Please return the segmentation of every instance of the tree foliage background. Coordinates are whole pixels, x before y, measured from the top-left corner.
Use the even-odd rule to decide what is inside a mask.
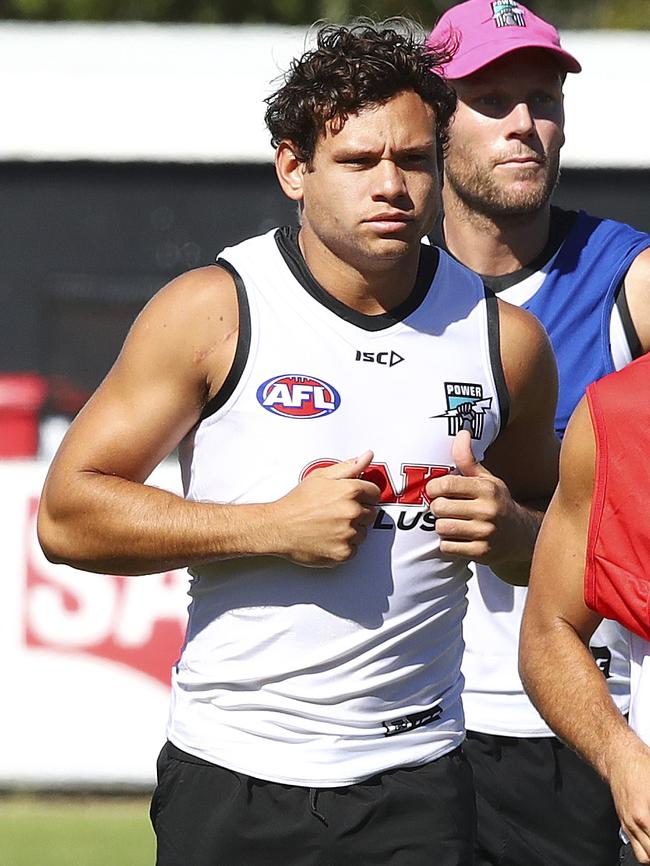
[[[403,14],[411,16],[428,28],[444,10],[456,4],[451,0],[0,0],[0,19],[31,20],[188,22],[215,23],[254,23],[307,24],[319,19],[343,21],[362,14],[378,19]],[[526,5],[561,28],[613,28],[650,29],[650,0],[529,0]]]

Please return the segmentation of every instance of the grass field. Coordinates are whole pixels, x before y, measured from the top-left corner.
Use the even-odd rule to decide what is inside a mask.
[[[0,866],[152,866],[154,859],[154,840],[148,817],[148,797],[12,796],[0,796]]]

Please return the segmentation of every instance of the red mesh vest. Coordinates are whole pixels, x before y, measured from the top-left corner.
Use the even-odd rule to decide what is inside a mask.
[[[584,591],[586,605],[604,617],[615,620],[646,640],[650,640],[650,354],[587,387],[587,395],[596,441],[596,467],[588,536]]]

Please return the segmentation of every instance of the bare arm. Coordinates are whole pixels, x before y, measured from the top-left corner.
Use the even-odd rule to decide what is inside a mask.
[[[277,503],[234,506],[193,502],[144,484],[151,471],[197,423],[204,403],[219,390],[231,366],[238,337],[238,308],[233,280],[222,268],[210,267],[187,273],[165,287],[146,307],[136,321],[111,372],[71,426],[50,469],[42,497],[38,523],[39,539],[49,559],[93,571],[127,574],[149,573],[226,557],[260,554],[282,555],[305,564],[330,565],[350,557],[364,534],[378,490],[375,485],[357,479],[373,455],[315,473]]]
[[[644,354],[650,351],[650,249],[646,249],[638,255],[630,267],[625,278],[624,289],[628,308]]]
[[[646,781],[650,776],[650,751],[631,730],[610,696],[606,683],[588,648],[588,642],[601,618],[585,605],[583,589],[586,548],[595,461],[595,445],[587,404],[583,399],[570,422],[562,448],[560,483],[543,523],[535,552],[520,641],[520,672],[527,692],[552,729],[597,770],[610,785],[623,827],[631,839],[639,862],[650,863],[650,800]]]
[[[450,476],[429,483],[427,490],[432,499],[431,509],[437,518],[436,528],[442,540],[441,550],[447,554],[461,556],[488,565],[505,581],[517,585],[525,585],[528,580],[531,558],[544,507],[550,498],[556,484],[559,446],[553,427],[557,396],[557,375],[554,357],[544,330],[534,317],[517,307],[499,302],[503,367],[511,402],[511,410],[508,425],[486,452],[484,466],[475,462],[470,449],[469,434],[461,433],[454,444],[454,459],[463,476]]]

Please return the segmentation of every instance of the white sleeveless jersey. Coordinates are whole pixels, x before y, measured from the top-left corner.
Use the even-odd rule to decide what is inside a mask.
[[[644,743],[650,748],[650,643],[638,635],[631,632],[627,632],[629,643],[630,671],[630,691],[629,722],[630,726]],[[627,844],[630,840],[621,827],[620,834],[623,842]]]
[[[650,642],[628,631],[631,668],[629,721],[630,725],[640,738],[650,747]]]
[[[466,646],[462,667],[465,683],[463,702],[467,729],[497,735],[523,737],[554,736],[525,693],[518,671],[519,633],[527,591],[526,587],[514,587],[502,582],[488,567],[471,565],[475,576],[468,584],[468,610],[463,627]],[[604,620],[591,638],[590,646],[597,663],[606,677],[611,696],[624,714],[629,706],[629,668],[627,634],[618,623]],[[525,304],[540,288],[554,261],[554,255],[542,269],[499,293],[499,298],[519,306]],[[617,306],[612,311],[610,337],[613,359],[618,370],[629,362],[631,357]]]
[[[462,666],[465,683],[463,702],[467,730],[503,736],[526,737],[554,736],[525,693],[518,671],[518,655],[519,633],[527,591],[526,587],[514,587],[503,582],[486,566],[471,564],[475,576],[468,583],[468,610],[462,627],[466,646]],[[605,675],[612,698],[623,713],[627,712],[629,701],[629,667],[625,632],[619,624],[604,620],[591,638],[590,647],[597,663]]]
[[[374,450],[374,461],[366,475],[382,488],[381,508],[355,558],[333,569],[305,568],[278,557],[254,557],[218,562],[192,570],[189,628],[182,656],[174,671],[169,739],[182,750],[220,765],[272,781],[322,787],[350,784],[393,767],[427,762],[455,748],[465,736],[460,698],[461,622],[466,606],[467,567],[443,559],[423,489],[428,479],[450,471],[452,438],[460,428],[470,429],[478,459],[497,434],[506,400],[499,360],[496,300],[487,298],[480,280],[437,249],[423,246],[417,284],[406,302],[390,313],[370,317],[352,311],[326,293],[309,275],[290,230],[277,230],[224,251],[220,258],[236,277],[242,326],[234,366],[223,389],[180,451],[187,499],[234,503],[272,502],[286,494],[312,469]]]

